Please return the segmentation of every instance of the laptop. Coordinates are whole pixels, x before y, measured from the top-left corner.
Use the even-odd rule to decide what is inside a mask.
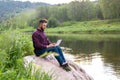
[[[62,39],[61,39],[57,40],[57,41],[55,46],[59,46],[62,41]]]

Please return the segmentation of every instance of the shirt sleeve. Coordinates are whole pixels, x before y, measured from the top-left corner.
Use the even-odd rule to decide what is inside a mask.
[[[40,42],[38,37],[34,34],[33,33],[32,38],[34,47],[38,49],[47,48],[47,45],[44,45]]]
[[[47,43],[50,44],[51,44],[50,40],[47,38]]]

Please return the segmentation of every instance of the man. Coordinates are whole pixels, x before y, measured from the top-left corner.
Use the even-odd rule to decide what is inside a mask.
[[[47,20],[45,19],[41,19],[39,22],[39,24],[37,29],[34,33],[33,31],[32,38],[33,42],[34,50],[36,56],[39,56],[45,53],[46,52],[55,52],[59,55],[57,56],[55,56],[55,57],[59,63],[61,67],[63,67],[66,71],[70,71],[71,69],[68,65],[68,64],[65,59],[62,51],[60,47],[59,46],[55,46],[55,43],[51,43],[46,36],[46,33],[45,35],[44,31],[47,25]]]

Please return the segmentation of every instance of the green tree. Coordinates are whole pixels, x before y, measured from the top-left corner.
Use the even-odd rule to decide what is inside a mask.
[[[37,14],[37,18],[49,18],[49,7],[47,6],[42,6],[44,7],[40,7],[36,9]]]
[[[48,23],[48,27],[57,27],[59,24],[58,20],[52,17],[50,19],[49,17]]]
[[[57,13],[57,17],[56,18],[61,22],[68,21],[69,20],[68,13],[67,9],[68,11],[67,6],[67,5],[60,5],[62,6],[58,6]]]
[[[89,20],[93,18],[96,18],[96,11],[94,3],[89,1],[90,0],[84,0],[86,1],[82,0],[84,1],[75,1],[71,2],[68,6],[68,15],[71,20],[79,21],[82,20]]]
[[[99,0],[99,4],[103,14],[104,18],[105,19],[109,19],[120,18],[120,9],[119,11],[120,7],[120,0]]]

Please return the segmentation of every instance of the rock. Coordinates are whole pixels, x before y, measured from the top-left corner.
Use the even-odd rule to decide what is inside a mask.
[[[41,69],[47,73],[52,76],[52,80],[93,80],[93,78],[89,75],[80,67],[71,61],[68,61],[69,64],[72,69],[73,70],[66,72],[68,71],[66,71],[60,67],[57,61],[53,55],[50,55],[45,58],[35,57],[37,56],[32,55],[30,56],[28,56],[24,57],[25,64],[27,65],[32,62],[32,64],[33,62],[36,66],[41,67],[43,68]]]

